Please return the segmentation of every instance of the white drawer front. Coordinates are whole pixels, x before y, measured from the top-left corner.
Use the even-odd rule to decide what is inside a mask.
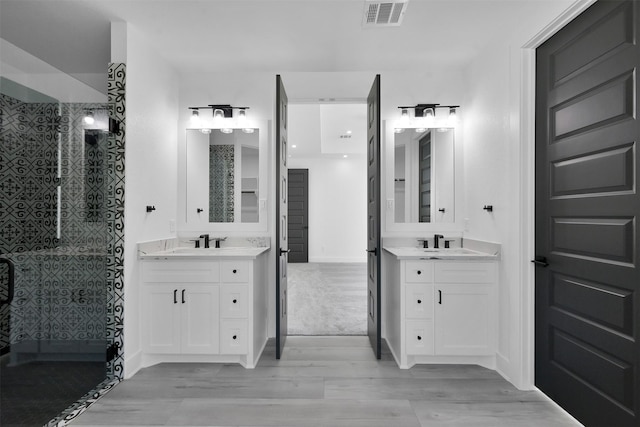
[[[160,282],[169,283],[173,282],[188,283],[196,282],[217,283],[220,279],[220,265],[218,261],[187,261],[166,260],[162,261],[142,261],[141,263],[143,282]]]
[[[220,350],[221,354],[245,354],[247,351],[248,335],[247,320],[221,320],[220,339]]]
[[[221,272],[222,282],[227,283],[247,283],[249,279],[249,261],[240,261],[236,260],[234,261],[221,261]]]
[[[433,285],[417,284],[407,284],[405,289],[405,298],[406,318],[411,318],[422,319],[433,318]]]
[[[406,322],[405,338],[406,344],[406,351],[407,355],[434,355],[434,343],[433,320],[410,320]]]
[[[221,287],[220,304],[220,312],[222,318],[246,318],[248,314],[248,285],[240,284],[234,285],[224,285]]]
[[[495,263],[491,262],[445,262],[437,263],[435,267],[435,283],[494,283],[496,276],[496,268]]]
[[[433,262],[417,261],[405,261],[405,281],[408,283],[431,283],[433,276]]]

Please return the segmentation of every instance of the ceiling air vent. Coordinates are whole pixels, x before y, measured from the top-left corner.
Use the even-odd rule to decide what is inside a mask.
[[[403,17],[405,13],[408,0],[401,2],[391,2],[369,1],[365,1],[364,15],[363,22],[363,27],[370,28],[385,26],[399,26],[402,22]]]

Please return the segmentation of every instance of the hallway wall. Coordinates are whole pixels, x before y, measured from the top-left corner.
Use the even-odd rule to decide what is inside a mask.
[[[532,275],[530,260],[531,248],[527,238],[529,231],[526,227],[532,205],[528,198],[530,194],[522,189],[530,174],[526,155],[528,141],[522,119],[530,106],[525,105],[523,77],[528,70],[523,68],[523,46],[575,2],[571,0],[544,2],[544,7],[530,7],[522,10],[523,19],[510,25],[507,35],[479,54],[477,58],[465,71],[469,89],[463,101],[465,114],[463,124],[464,144],[466,217],[470,220],[464,237],[499,242],[502,246],[502,258],[500,264],[498,370],[520,388],[533,388],[530,335],[525,326],[534,302],[528,299],[527,277]],[[489,213],[481,209],[486,203],[494,206],[493,212]]]

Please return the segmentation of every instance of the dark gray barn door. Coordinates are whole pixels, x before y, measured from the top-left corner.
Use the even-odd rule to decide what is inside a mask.
[[[288,112],[288,100],[281,76],[277,74],[276,79],[276,181],[276,281],[276,358],[280,360],[286,340],[288,324],[287,307],[287,279],[288,245],[287,235],[288,229],[288,186],[287,182],[288,176],[287,162],[288,154],[287,126]]]
[[[637,145],[640,129],[635,116],[638,93],[637,70],[640,52],[636,43],[639,4],[632,1],[599,1],[544,44],[537,51],[536,170],[536,294],[535,379],[536,385],[586,426],[640,426],[640,276],[638,269],[640,246],[637,215],[640,211],[639,185],[637,168],[639,152]]]
[[[368,336],[377,358],[381,359],[381,299],[381,238],[380,234],[381,226],[380,186],[381,169],[380,152],[380,75],[377,75],[369,94],[367,102],[368,116],[367,120],[368,126],[367,136],[368,146],[367,152],[368,166],[368,188],[367,193],[368,207],[367,212],[368,220],[367,232],[368,240],[367,250],[368,292]]]
[[[309,227],[308,202],[308,169],[288,169],[288,185],[289,199],[288,203],[289,223],[289,228],[288,232],[289,238],[288,246],[289,250],[289,263],[308,263],[308,231]]]

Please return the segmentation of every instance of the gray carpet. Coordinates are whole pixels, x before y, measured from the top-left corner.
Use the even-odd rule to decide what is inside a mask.
[[[367,283],[366,263],[290,263],[288,267],[288,334],[293,335],[366,335],[367,329],[367,303],[366,299]]]

